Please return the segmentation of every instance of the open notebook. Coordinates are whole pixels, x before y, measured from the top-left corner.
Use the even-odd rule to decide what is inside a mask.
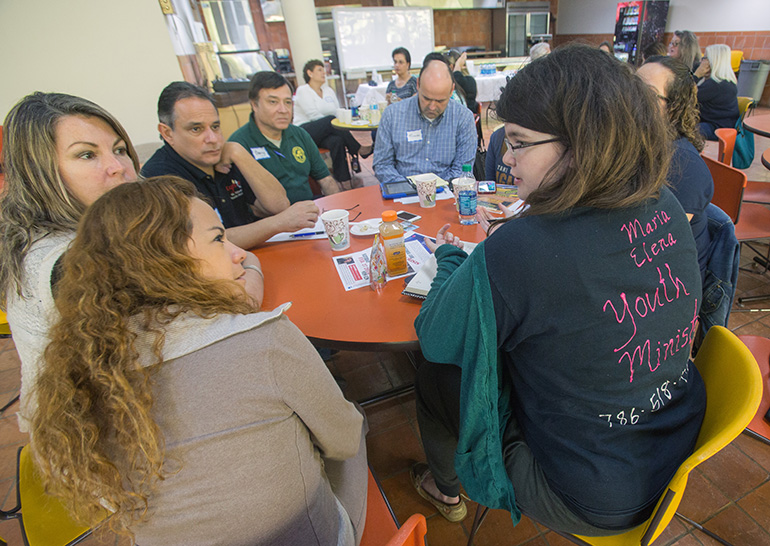
[[[421,299],[425,299],[430,289],[433,280],[437,272],[437,261],[434,254],[431,254],[416,273],[412,277],[408,279],[402,294]],[[466,253],[471,254],[478,244],[463,241],[463,249]]]

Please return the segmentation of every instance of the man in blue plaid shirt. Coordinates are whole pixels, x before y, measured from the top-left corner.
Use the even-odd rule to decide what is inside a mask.
[[[475,158],[477,136],[472,113],[459,102],[450,100],[454,87],[450,67],[440,55],[429,54],[425,60],[418,81],[418,94],[389,106],[384,112],[379,126],[373,164],[376,175],[380,182],[402,181],[407,176],[432,172],[447,181],[460,176],[463,164],[472,164]]]

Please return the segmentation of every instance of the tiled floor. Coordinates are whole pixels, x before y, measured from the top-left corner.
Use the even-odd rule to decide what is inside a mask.
[[[679,512],[701,523],[737,546],[765,546],[770,544],[770,447],[746,436],[742,435],[723,451],[694,471]],[[367,440],[370,461],[400,522],[405,521],[412,513],[421,512],[428,518],[428,541],[433,546],[465,545],[472,517],[461,524],[450,524],[415,493],[409,482],[408,469],[412,462],[424,459],[416,419],[413,395],[407,396],[370,406],[366,410],[371,429]],[[329,363],[330,370],[347,380],[346,397],[357,400],[379,391],[411,381],[414,370],[404,354],[340,352]],[[477,546],[497,545],[562,546],[568,541],[525,518],[514,528],[507,513],[493,510],[477,535]],[[5,509],[15,502],[14,478],[16,450],[28,440],[16,427],[15,406],[0,417],[0,502]],[[0,340],[0,405],[15,395],[19,385],[19,362],[12,340]],[[770,337],[770,312],[745,312],[735,309],[730,320],[730,328],[740,335],[758,335]],[[710,546],[718,543],[675,519],[655,545]],[[741,272],[738,285],[738,295],[770,293],[770,276]],[[757,159],[747,172],[750,179],[770,182],[770,173],[759,162],[759,154],[770,145],[770,139],[756,138]],[[0,522],[0,536],[13,545],[21,544],[17,522]],[[362,173],[355,176],[365,185],[375,184],[370,158],[362,161]],[[114,539],[105,536],[102,540],[90,539],[82,544],[92,546],[115,543]],[[716,143],[709,143],[706,152],[713,157],[716,153]],[[369,133],[358,133],[361,143],[370,143]],[[769,301],[749,305],[754,309],[770,307]],[[487,139],[493,127],[485,128]],[[751,259],[747,254],[743,260],[747,265]]]

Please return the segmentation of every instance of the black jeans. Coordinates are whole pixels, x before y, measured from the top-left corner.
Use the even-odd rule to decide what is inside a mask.
[[[415,383],[417,415],[422,441],[428,464],[439,490],[445,495],[453,497],[460,494],[460,481],[453,466],[459,433],[461,368],[453,365],[424,362],[418,369]],[[532,519],[554,530],[576,534],[592,536],[606,536],[621,533],[595,527],[581,519],[566,506],[559,496],[554,493],[525,441],[517,420],[511,417],[502,439],[504,462],[507,473],[514,487],[517,505],[522,512]]]
[[[329,149],[332,161],[334,179],[340,182],[349,181],[351,177],[346,156],[346,149],[352,155],[356,155],[361,146],[349,130],[338,129],[330,125],[335,116],[330,115],[304,124],[300,126],[307,131],[317,146]]]

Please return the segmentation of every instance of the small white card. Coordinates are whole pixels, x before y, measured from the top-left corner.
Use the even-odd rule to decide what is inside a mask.
[[[269,154],[265,147],[255,147],[251,148],[251,152],[255,160],[267,159],[269,158]]]
[[[410,142],[418,142],[422,140],[422,133],[420,129],[412,131],[407,131],[407,141]]]

